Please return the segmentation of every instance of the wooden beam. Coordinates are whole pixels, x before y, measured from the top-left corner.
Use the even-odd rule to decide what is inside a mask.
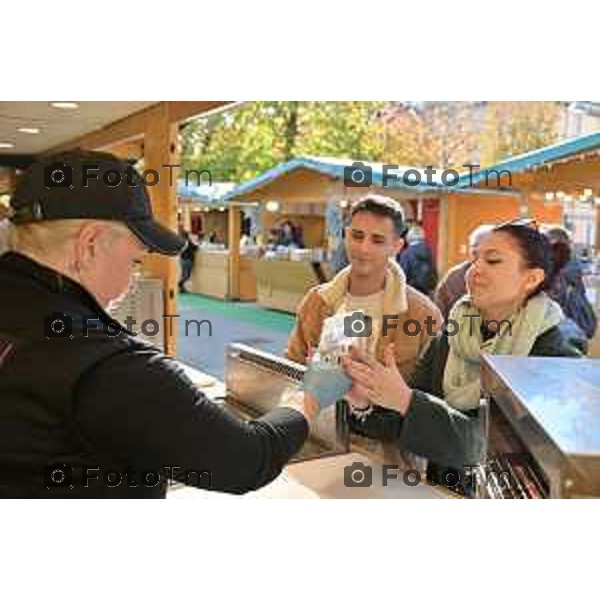
[[[220,110],[227,106],[232,107],[237,103],[232,101],[168,101],[172,121],[182,122],[196,116],[204,115],[212,112]]]
[[[85,135],[74,139],[54,147],[43,153],[44,155],[53,154],[57,152],[62,152],[78,148],[89,150],[103,150],[113,144],[142,137],[147,128],[147,124],[155,118],[159,117],[160,113],[160,102],[143,110],[116,121],[107,126]]]
[[[144,154],[144,147],[143,138],[139,138],[139,139],[122,142],[106,147],[104,150],[122,159],[129,160],[138,160],[142,158]]]
[[[163,109],[167,109],[171,123],[176,123],[180,121],[234,104],[234,101],[198,101],[194,102],[159,102],[143,110],[128,116],[100,129],[60,145],[54,147],[43,153],[45,155],[80,148],[90,150],[103,150],[114,144],[135,139],[142,137],[155,118],[160,118]]]
[[[161,103],[156,109],[151,120],[147,120],[144,141],[144,168],[156,170],[161,176],[157,185],[148,187],[155,219],[172,230],[177,232],[177,202],[176,185],[170,185],[169,177],[162,175],[164,171],[161,165],[178,163],[178,126],[170,117],[168,103]],[[178,258],[150,254],[144,261],[144,269],[147,275],[161,279],[163,283],[163,294],[165,315],[177,315],[177,296],[179,272]],[[164,333],[165,353],[174,356],[176,351],[177,339],[177,319],[164,319]]]

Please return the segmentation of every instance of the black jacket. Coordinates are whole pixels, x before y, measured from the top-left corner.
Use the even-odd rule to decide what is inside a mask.
[[[398,260],[406,276],[407,283],[418,290],[427,295],[435,289],[437,282],[437,273],[432,254],[427,244],[423,239],[409,244],[400,254]]]
[[[297,411],[281,408],[256,421],[244,423],[203,396],[173,360],[121,327],[106,329],[111,320],[90,294],[75,282],[17,253],[6,253],[0,259],[0,497],[165,497],[167,480],[174,479],[199,487],[236,493],[257,489],[277,476],[289,458],[299,450],[309,433],[305,418]],[[87,337],[83,322],[92,316]],[[51,324],[62,337],[52,337]],[[60,332],[61,322],[67,327]]]
[[[551,298],[555,300],[561,307],[565,315],[580,333],[580,337],[590,340],[594,337],[597,327],[597,318],[594,310],[587,297],[583,276],[583,268],[578,260],[573,259],[566,264],[554,280],[551,288],[548,292]],[[587,343],[583,346],[587,351]]]
[[[356,433],[389,441],[398,441],[403,449],[426,458],[435,463],[461,469],[468,465],[479,464],[483,445],[482,430],[477,410],[466,413],[450,407],[443,401],[443,376],[449,350],[448,336],[441,332],[429,345],[418,361],[416,368],[408,384],[413,390],[409,410],[403,418],[399,412],[377,407],[364,423],[351,419],[351,428]],[[567,342],[558,325],[539,336],[531,350],[531,356],[581,357],[581,353]]]

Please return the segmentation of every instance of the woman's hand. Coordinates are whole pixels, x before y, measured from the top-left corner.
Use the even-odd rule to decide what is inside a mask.
[[[399,412],[404,415],[408,411],[412,391],[405,382],[396,365],[393,346],[389,344],[384,351],[385,364],[381,364],[376,360],[368,356],[352,346],[349,356],[342,358],[342,364],[353,383],[353,387],[350,393],[355,389],[360,390],[359,397],[366,397],[373,403]]]

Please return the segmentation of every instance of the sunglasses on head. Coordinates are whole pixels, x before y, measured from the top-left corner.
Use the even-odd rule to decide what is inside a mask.
[[[539,227],[537,221],[533,218],[522,217],[504,222],[496,226],[496,229],[501,228],[507,226],[514,226],[527,227],[539,231]]]

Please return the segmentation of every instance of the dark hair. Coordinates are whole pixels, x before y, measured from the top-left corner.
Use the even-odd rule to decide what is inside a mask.
[[[403,236],[406,232],[404,213],[399,202],[389,197],[377,195],[370,195],[356,202],[352,207],[350,214],[351,218],[357,214],[362,212],[366,212],[380,216],[386,217],[392,220],[395,232],[398,236]]]
[[[552,246],[548,238],[534,226],[515,223],[504,223],[493,228],[491,232],[500,232],[509,235],[516,244],[526,267],[532,269],[539,268],[543,270],[545,277],[538,287],[529,294],[528,299],[543,291],[550,289],[558,273],[565,264],[554,259]]]
[[[555,271],[559,271],[571,260],[572,256],[572,252],[571,247],[569,243],[565,243],[561,241],[550,241],[552,252],[552,257]]]

